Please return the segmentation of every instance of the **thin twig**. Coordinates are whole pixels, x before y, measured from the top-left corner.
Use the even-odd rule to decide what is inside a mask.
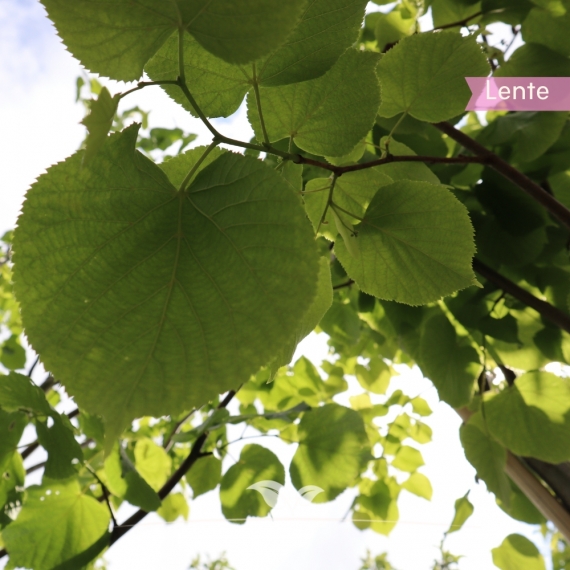
[[[350,279],[348,281],[338,285],[332,286],[333,290],[335,290],[343,288],[348,287],[355,283],[354,280]]]
[[[32,374],[39,361],[39,356],[37,356],[30,368],[26,375],[30,378]]]
[[[84,463],[85,468],[93,475],[98,482],[101,487],[103,496],[108,508],[111,518],[113,522],[113,528],[117,527],[117,522],[114,515],[109,499],[109,495],[110,495],[109,491],[106,486],[102,481],[94,470],[86,463]]]
[[[195,412],[197,408],[195,408],[185,415],[182,419],[178,421],[173,429],[165,441],[164,440],[163,448],[168,452],[171,448],[173,444],[173,437],[178,434],[181,428]]]
[[[461,27],[466,26],[469,21],[483,15],[483,11],[479,11],[469,16],[458,21],[433,28],[431,31],[447,29],[460,26]]]

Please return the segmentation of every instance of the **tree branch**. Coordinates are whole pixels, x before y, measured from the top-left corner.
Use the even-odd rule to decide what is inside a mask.
[[[462,145],[464,148],[485,159],[485,163],[489,165],[506,178],[515,184],[543,206],[557,219],[570,229],[570,210],[547,192],[539,185],[494,153],[466,134],[447,122],[434,123],[434,126]]]
[[[176,485],[199,458],[208,454],[203,454],[201,450],[208,436],[207,431],[196,439],[189,454],[183,462],[159,491],[158,494],[161,500],[165,498],[172,491]],[[114,527],[110,537],[109,546],[113,544],[149,514],[146,510],[140,509],[123,523]],[[237,391],[230,390],[217,407],[219,409],[224,408],[228,405],[235,395]]]
[[[479,260],[473,258],[473,269],[483,277],[496,285],[505,292],[532,308],[545,318],[566,332],[570,333],[570,316],[560,310],[549,303],[536,297],[507,278],[501,275],[491,268]]]
[[[469,16],[458,21],[433,28],[431,31],[447,29],[459,26],[462,27],[466,25],[469,21],[483,15],[483,11],[479,11]]]

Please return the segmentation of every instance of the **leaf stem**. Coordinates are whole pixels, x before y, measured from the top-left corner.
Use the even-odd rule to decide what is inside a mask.
[[[270,145],[270,140],[267,132],[262,110],[260,94],[259,87],[257,79],[256,70],[256,65],[254,61],[252,64],[253,84],[256,102],[257,110],[261,125],[264,141],[266,145]]]
[[[130,94],[134,92],[142,89],[149,86],[160,85],[165,85],[170,84],[175,85],[179,84],[177,80],[163,80],[159,81],[143,82],[145,81],[138,82],[137,87],[131,89],[125,92],[120,94],[119,99],[121,99]]]
[[[338,176],[336,173],[333,173],[331,183],[327,200],[324,210],[318,225],[316,232],[318,235],[321,225],[324,223],[329,206],[332,202],[332,198],[334,190]]]
[[[117,522],[114,515],[109,499],[109,491],[106,486],[99,477],[93,468],[86,463],[84,463],[84,467],[91,473],[98,482],[101,488],[103,496],[108,508],[111,518],[113,522],[113,528],[117,527]]]
[[[207,157],[211,152],[219,144],[215,139],[205,150],[204,152],[185,177],[181,184],[179,188],[179,192],[183,192],[187,187],[196,172],[200,166]]]
[[[336,210],[339,210],[344,213],[362,222],[363,220],[364,219],[346,210],[331,200],[331,207]],[[349,228],[348,228],[346,229],[351,229]]]

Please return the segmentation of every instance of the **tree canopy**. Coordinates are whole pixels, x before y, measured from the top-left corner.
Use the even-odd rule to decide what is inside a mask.
[[[78,80],[78,100],[90,91],[84,144],[75,154],[50,167],[29,189],[16,229],[3,237],[0,264],[0,425],[0,556],[9,556],[8,567],[47,570],[94,568],[99,556],[152,511],[168,522],[188,517],[190,500],[210,491],[218,493],[223,515],[234,524],[269,515],[287,478],[305,499],[317,503],[332,501],[349,488],[357,493],[350,512],[354,526],[387,536],[398,522],[398,496],[404,491],[430,501],[433,487],[424,473],[421,446],[432,440],[427,401],[389,388],[395,365],[417,366],[464,421],[460,435],[466,457],[506,514],[551,533],[554,569],[570,569],[570,385],[564,366],[570,364],[570,124],[568,112],[465,112],[471,94],[465,77],[570,76],[569,0],[401,0],[386,11],[369,11],[365,0],[207,0],[145,1],[41,0],[64,45],[95,78]],[[165,105],[180,105],[208,127],[211,143],[187,149],[196,136],[181,129],[147,128],[145,111],[124,106],[130,93],[144,89],[163,89]],[[228,426],[242,424],[293,446],[293,459],[287,465],[259,440],[242,448],[238,459],[227,468]],[[537,547],[522,535],[509,535],[491,554],[497,568],[546,568]],[[331,353],[318,367],[304,356],[292,362],[297,344],[314,330],[326,332]],[[254,136],[250,141],[227,137],[210,120],[230,116],[244,103]],[[467,495],[456,500],[454,518],[444,536],[460,529],[474,510]],[[451,568],[458,560],[442,543],[437,568]],[[348,390],[347,377],[356,378],[361,389],[344,406],[338,398]],[[392,568],[382,553],[363,560],[363,568]],[[37,361],[49,372],[41,386],[30,379]],[[124,521],[114,515],[124,502],[139,510]],[[78,407],[64,414],[59,403],[65,391]],[[132,83],[112,96],[106,78]],[[27,459],[40,447],[48,454],[45,463]],[[490,43],[490,26],[506,36],[501,43]],[[424,29],[418,20],[430,11],[434,28]],[[41,484],[30,484],[27,474],[42,469]],[[38,358],[27,360],[23,334]],[[24,430],[36,438],[22,445]]]

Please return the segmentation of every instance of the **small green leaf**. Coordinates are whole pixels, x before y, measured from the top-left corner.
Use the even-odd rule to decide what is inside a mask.
[[[402,471],[413,473],[420,467],[425,464],[420,451],[409,446],[401,446],[397,452],[393,461],[392,462],[392,466]]]
[[[161,506],[156,513],[168,523],[174,522],[177,518],[181,517],[185,520],[187,520],[190,512],[188,502],[182,493],[170,493],[162,502]]]
[[[0,363],[9,370],[16,370],[24,368],[26,363],[26,355],[25,350],[20,343],[17,336],[13,335],[1,344],[0,349]]]
[[[312,501],[317,503],[331,501],[353,483],[365,466],[370,454],[370,446],[361,416],[355,411],[337,404],[328,404],[304,414],[298,428],[299,446],[291,463],[290,472],[293,485],[299,490],[308,485],[315,485],[323,489]]]
[[[18,444],[27,423],[25,415],[19,412],[9,413],[0,408],[0,432],[2,436],[0,439],[0,471],[4,468],[7,462],[11,461],[13,454],[16,450]]]
[[[62,481],[45,481],[42,486],[31,486],[26,491],[26,499],[23,507],[15,521],[2,530],[2,538],[10,555],[10,559],[16,566],[41,570],[52,570],[60,565],[74,561],[73,568],[81,568],[96,557],[108,544],[108,528],[110,516],[106,505],[89,496],[84,495],[76,478]]]
[[[419,34],[404,38],[393,48],[384,55],[378,67],[378,72],[382,87],[382,103],[378,114],[384,117],[391,117],[405,111],[420,120],[431,122],[443,121],[463,113],[471,95],[464,77],[485,76],[489,73],[489,65],[480,47],[476,42],[474,37],[464,37],[452,32],[439,32],[432,34]]]
[[[389,366],[380,358],[376,357],[377,358],[371,358],[367,366],[357,364],[355,368],[355,374],[358,381],[362,387],[371,392],[377,394],[385,394],[387,388],[390,382],[393,372]]]
[[[145,438],[137,440],[134,450],[135,465],[138,472],[149,485],[156,491],[162,487],[170,474],[172,466],[172,461],[170,457],[163,448],[159,446],[150,439]]]
[[[85,143],[85,151],[83,159],[83,164],[87,164],[97,153],[105,141],[112,126],[114,116],[117,110],[120,99],[120,94],[116,94],[111,98],[110,94],[106,87],[103,87],[97,99],[91,102],[90,113],[81,122],[88,128],[88,134]]]
[[[411,405],[414,412],[421,416],[427,416],[432,414],[432,410],[426,400],[420,397],[415,397],[410,400]]]
[[[46,399],[45,393],[26,376],[12,372],[6,376],[0,376],[0,407],[9,412],[13,412],[23,410],[37,414],[46,416],[52,414],[52,409]]]
[[[77,473],[75,465],[83,460],[83,452],[79,444],[75,439],[72,426],[67,417],[53,412],[47,421],[36,420],[35,424],[39,442],[44,447],[48,454],[48,458],[45,467],[44,476],[53,479],[63,479],[71,477]]]
[[[353,45],[357,38],[359,29],[362,23],[367,0],[314,0],[308,3],[297,26],[284,44],[261,62],[259,64],[258,76],[262,85],[275,86],[306,81],[320,76],[329,70],[346,49]]]
[[[378,480],[371,484],[371,480],[366,480],[360,485],[361,492],[356,501],[357,507],[353,513],[353,522],[357,528],[363,529],[368,528],[379,534],[387,536],[395,526],[399,518],[399,511],[397,503],[397,499],[399,491],[392,483],[396,482],[392,479],[389,486],[384,480]]]
[[[266,127],[270,140],[274,141],[291,137],[300,148],[317,155],[341,156],[351,151],[366,135],[373,125],[380,101],[380,90],[376,74],[377,54],[348,49],[325,75],[313,80],[282,87],[260,89],[261,103]],[[262,141],[262,131],[253,93],[248,95],[248,116],[258,139]],[[345,112],[349,107],[350,113]]]
[[[505,505],[509,506],[511,491],[510,482],[504,471],[506,464],[506,450],[489,434],[485,420],[479,411],[471,417],[468,423],[461,426],[460,431],[460,436],[466,458],[476,470],[478,477],[484,481],[488,489],[496,495]],[[487,403],[485,409],[485,418],[487,415]]]
[[[471,261],[474,253],[473,230],[466,210],[446,188],[425,182],[399,181],[382,187],[374,196],[361,223],[355,227],[360,243],[360,256],[357,260],[351,256],[342,242],[335,243],[335,253],[350,277],[355,280],[360,289],[378,298],[416,305],[427,303],[474,284],[475,280],[471,265]]]
[[[534,457],[550,463],[558,464],[570,460],[570,385],[567,380],[546,372],[527,372],[518,378],[512,386],[508,387],[485,403],[485,415],[490,433],[506,447],[516,454],[525,457]],[[546,446],[545,441],[550,442]]]
[[[546,570],[545,562],[537,548],[530,540],[523,536],[518,534],[510,534],[505,538],[500,546],[491,550],[494,565],[502,570],[520,570],[523,568],[526,570]]]
[[[194,499],[203,494],[216,488],[221,480],[221,472],[222,466],[221,461],[212,455],[202,458],[194,464],[190,470],[186,474],[186,480],[192,488]]]
[[[229,469],[222,478],[220,486],[220,499],[224,516],[231,522],[243,524],[248,516],[265,517],[276,503],[280,488],[285,484],[285,474],[283,466],[275,454],[262,446],[252,444],[244,446],[241,452],[239,461]]]
[[[438,391],[440,399],[457,408],[468,404],[472,396],[474,383],[481,369],[477,352],[472,346],[462,346],[459,342],[455,330],[445,315],[435,315],[425,323],[421,333],[420,352],[421,367],[424,374],[431,379]]]
[[[472,503],[468,500],[469,490],[464,496],[456,500],[454,505],[455,511],[454,517],[446,534],[449,534],[460,530],[468,519],[473,514],[474,510]]]
[[[429,479],[424,475],[415,471],[409,477],[409,478],[402,483],[402,488],[420,497],[427,499],[428,501],[432,499],[433,490]]]

